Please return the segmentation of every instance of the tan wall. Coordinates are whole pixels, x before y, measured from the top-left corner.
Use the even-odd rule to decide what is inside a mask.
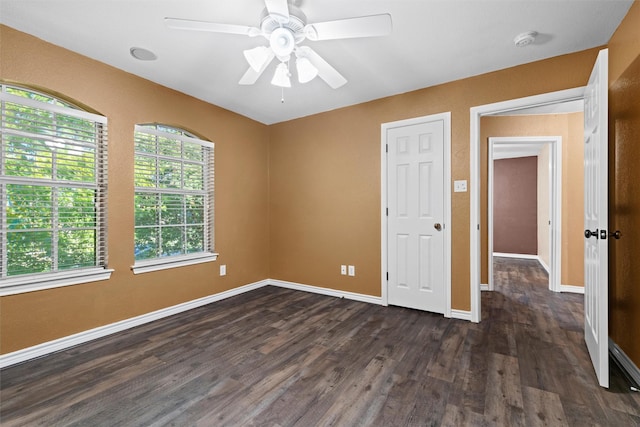
[[[622,239],[609,241],[610,336],[634,362],[636,366],[640,366],[640,342],[637,331],[640,325],[640,249],[638,238],[640,234],[640,101],[640,39],[638,31],[640,27],[640,2],[635,2],[610,41],[609,50],[610,64],[609,71],[610,95],[609,122],[609,230],[622,230]]]
[[[569,143],[563,145],[563,162],[562,227],[562,244],[563,248],[562,259],[563,268],[567,274],[562,273],[561,281],[562,285],[579,286],[584,286],[584,156],[584,115],[580,113],[568,115]]]
[[[550,144],[544,144],[538,156],[537,189],[538,212],[537,216],[538,230],[537,236],[538,248],[538,256],[543,263],[548,267],[550,266],[550,227],[549,222],[551,218],[550,203],[550,188],[551,176],[549,167],[551,158],[550,153]]]
[[[562,223],[561,274],[561,283],[565,285],[584,286],[583,243],[583,189],[584,183],[583,160],[583,113],[578,113],[525,116],[487,116],[481,118],[481,233],[481,283],[488,283],[487,203],[488,137],[521,136],[562,136]]]
[[[109,136],[109,188],[108,195],[109,267],[115,270],[110,280],[0,298],[0,352],[5,353],[254,282],[268,277],[268,172],[268,128],[256,122],[52,45],[0,25],[0,76],[3,80],[38,86],[63,95],[91,107],[108,118]],[[191,130],[215,143],[216,205],[216,249],[221,254],[217,262],[133,276],[130,267],[133,263],[133,131],[135,123],[162,122]],[[219,277],[218,269],[220,264],[228,265],[228,276]]]
[[[110,141],[109,224],[109,266],[116,270],[109,282],[75,286],[0,298],[0,352],[5,353],[269,277],[371,295],[380,296],[380,124],[387,122],[449,111],[452,115],[451,178],[469,180],[469,109],[475,106],[585,85],[599,49],[587,50],[349,107],[268,127],[5,27],[0,27],[0,79],[35,84],[75,99],[109,117]],[[167,123],[192,130],[216,142],[216,246],[221,255],[216,263],[135,276],[131,273],[133,237],[132,133],[134,124],[154,121]],[[470,311],[469,256],[469,193],[452,193],[452,308]],[[355,264],[357,277],[340,276],[339,264]],[[223,278],[217,277],[219,263],[229,265],[229,274]]]
[[[450,111],[452,115],[452,180],[469,180],[470,107],[585,85],[599,49],[589,50],[445,84],[271,126],[270,175],[270,273],[272,278],[379,296],[381,292],[380,139],[380,127],[382,123]],[[452,307],[459,310],[470,310],[469,225],[470,216],[469,193],[452,193]],[[339,266],[346,263],[356,265],[356,277],[340,276]]]

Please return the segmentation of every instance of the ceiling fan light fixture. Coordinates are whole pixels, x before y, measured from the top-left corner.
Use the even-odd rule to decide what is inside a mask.
[[[317,76],[335,90],[348,82],[335,68],[309,47],[299,45],[305,40],[317,41],[386,36],[392,32],[392,22],[391,15],[387,13],[320,22],[308,23],[306,16],[297,6],[301,0],[264,0],[265,8],[261,15],[259,27],[167,17],[164,23],[171,29],[243,35],[251,37],[261,36],[268,40],[269,45],[246,50],[244,54],[250,66],[239,81],[240,85],[250,85],[256,82],[276,57],[281,64],[277,65],[271,84],[281,87],[291,87],[290,61],[295,52],[298,80],[302,83],[309,82]]]
[[[276,86],[285,88],[290,88],[291,86],[290,74],[287,65],[282,61],[277,67],[272,80],[271,83]]]
[[[307,57],[301,57],[296,59],[296,66],[298,77],[299,82],[304,84],[314,79],[318,74],[318,70],[311,62]]]
[[[282,58],[289,56],[293,52],[296,42],[291,30],[281,27],[274,30],[271,34],[269,39],[271,48],[277,57]]]
[[[259,72],[262,68],[269,57],[269,49],[265,46],[259,46],[252,49],[246,50],[243,52],[246,59],[249,64],[254,71]]]

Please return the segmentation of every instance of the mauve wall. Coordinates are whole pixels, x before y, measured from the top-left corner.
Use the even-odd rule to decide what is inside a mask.
[[[494,220],[493,229],[494,233],[493,252],[537,255],[537,156],[518,158],[494,160],[494,196],[493,200]]]

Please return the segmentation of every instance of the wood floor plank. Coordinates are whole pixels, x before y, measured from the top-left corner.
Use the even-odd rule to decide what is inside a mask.
[[[498,425],[493,422],[490,422],[483,416],[468,409],[459,407],[451,404],[446,405],[444,416],[440,425],[442,427],[494,427]]]
[[[436,378],[429,377],[419,383],[417,398],[412,409],[410,410],[406,425],[431,425],[435,426],[439,425],[442,421],[451,389],[450,383]]]
[[[526,422],[528,426],[538,427],[551,426],[563,427],[568,426],[560,398],[557,394],[530,387],[523,387],[522,390]]]
[[[520,383],[520,375],[518,361],[517,357],[506,356],[496,353],[489,353],[489,359],[487,381],[486,387],[485,414],[489,420],[499,425],[520,426],[526,425],[524,415],[523,401]]]
[[[583,340],[582,296],[549,292],[546,273],[536,261],[495,258],[495,292],[482,292],[483,320],[479,325],[406,308],[381,306],[286,289],[266,287],[118,333],[0,371],[0,419],[3,426],[186,426],[354,426],[539,426],[640,426],[640,395],[631,392],[619,370],[611,368],[611,389],[600,389]]]
[[[408,425],[408,419],[411,415],[412,411],[407,409],[415,402],[418,402],[418,394],[420,386],[420,382],[411,379],[398,376],[394,376],[392,385],[387,394],[383,407],[372,421],[371,425],[392,426],[399,426]]]
[[[440,346],[436,354],[429,362],[427,368],[426,375],[446,381],[451,383],[454,379],[458,368],[458,362],[460,359],[464,346],[465,333],[466,329],[462,321],[452,321],[446,329],[440,341]]]
[[[487,345],[486,335],[489,333],[483,330],[470,329],[466,336],[465,348],[461,362],[464,366],[458,374],[452,385],[453,389],[450,395],[448,402],[464,411],[469,410],[480,414],[484,414],[488,366],[489,359],[488,354],[491,353]]]
[[[371,423],[383,406],[386,395],[393,384],[389,379],[397,362],[380,356],[375,356],[362,371],[357,374],[353,380],[345,384],[339,392],[340,397],[315,424],[320,426],[333,425],[365,426]]]

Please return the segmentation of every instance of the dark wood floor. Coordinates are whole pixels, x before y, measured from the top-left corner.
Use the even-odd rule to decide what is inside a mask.
[[[547,290],[547,276],[535,261],[496,260],[496,292],[482,294],[483,322],[476,324],[403,308],[378,306],[290,290],[268,287],[133,329],[1,371],[1,425],[6,426],[26,425],[147,426],[153,425],[254,426],[312,426],[322,425],[421,426],[430,425],[561,426],[640,426],[640,396],[631,392],[617,370],[613,369],[610,390],[599,389],[582,337],[582,295],[554,294]]]

